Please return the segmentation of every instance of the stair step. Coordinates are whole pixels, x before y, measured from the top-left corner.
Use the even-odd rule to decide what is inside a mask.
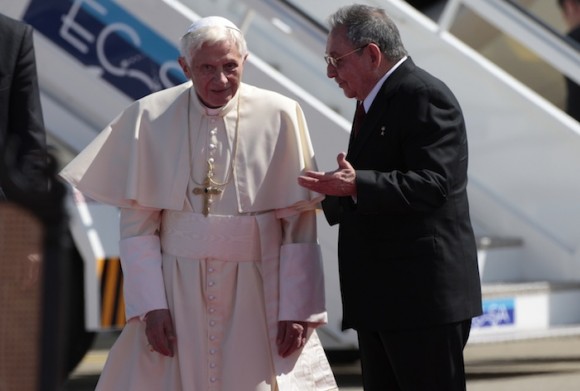
[[[505,342],[524,340],[531,340],[566,337],[580,336],[580,324],[573,324],[575,325],[558,326],[542,329],[516,330],[505,330],[500,332],[490,333],[471,333],[468,343],[471,344],[479,344]]]
[[[480,250],[485,250],[497,248],[516,247],[521,247],[524,242],[522,238],[517,237],[497,236],[486,235],[484,236],[479,236],[476,238],[477,248]]]
[[[577,304],[580,300],[580,282],[528,281],[530,282],[508,282],[483,284],[482,289],[484,313],[473,320],[470,343],[493,342],[520,339],[537,338],[573,334],[580,334],[580,308]]]
[[[563,282],[541,281],[532,281],[530,282],[509,282],[487,283],[482,284],[482,294],[484,299],[507,296],[541,294],[546,294],[560,291],[573,290],[580,290],[580,282]]]

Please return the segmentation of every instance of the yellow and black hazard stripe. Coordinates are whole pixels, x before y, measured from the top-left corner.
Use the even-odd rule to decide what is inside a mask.
[[[104,328],[122,328],[125,323],[125,307],[123,297],[123,278],[120,260],[119,257],[103,259],[97,262],[98,267],[97,272],[100,278],[101,310],[101,326]]]

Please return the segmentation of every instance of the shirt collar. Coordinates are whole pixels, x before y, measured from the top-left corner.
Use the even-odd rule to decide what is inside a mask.
[[[363,101],[365,112],[369,111],[371,105],[385,81],[408,57],[409,56],[405,56],[397,62],[375,85],[371,91]]]

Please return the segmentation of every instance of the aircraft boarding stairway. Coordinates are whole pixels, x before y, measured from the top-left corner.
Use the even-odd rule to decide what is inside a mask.
[[[580,223],[580,179],[580,126],[557,107],[452,34],[451,27],[468,10],[518,40],[562,72],[580,82],[580,56],[559,37],[510,1],[494,0],[449,0],[438,21],[434,21],[401,0],[360,2],[382,5],[396,21],[413,61],[446,82],[456,94],[465,112],[470,146],[469,189],[472,217],[480,243],[481,278],[484,285],[484,316],[474,321],[471,343],[574,331],[580,324]],[[184,81],[175,61],[178,38],[189,23],[201,16],[220,14],[231,19],[245,31],[251,54],[246,65],[245,82],[281,92],[298,100],[305,110],[320,170],[334,170],[336,153],[346,149],[354,103],[346,99],[334,82],[326,78],[323,57],[326,37],[324,18],[340,6],[353,3],[345,0],[326,2],[275,0],[117,0],[16,0],[0,5],[0,12],[25,20],[36,28],[35,40],[46,123],[53,143],[73,156],[125,106],[140,95]],[[328,227],[321,216],[319,229],[325,264],[329,323],[320,334],[327,349],[356,348],[354,332],[340,332],[340,305],[336,260],[336,229]],[[120,37],[125,53],[107,45]],[[145,76],[144,68],[154,68],[155,77]]]

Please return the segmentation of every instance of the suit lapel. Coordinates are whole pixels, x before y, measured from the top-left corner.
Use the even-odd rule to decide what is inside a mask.
[[[388,126],[385,122],[387,119],[383,114],[390,101],[393,97],[396,90],[402,79],[411,72],[415,66],[410,57],[405,61],[389,76],[380,89],[369,110],[362,125],[358,136],[354,137],[353,132],[351,132],[347,154],[347,158],[351,163],[357,160],[358,156],[360,155],[373,132],[379,132],[385,134],[389,131]]]

